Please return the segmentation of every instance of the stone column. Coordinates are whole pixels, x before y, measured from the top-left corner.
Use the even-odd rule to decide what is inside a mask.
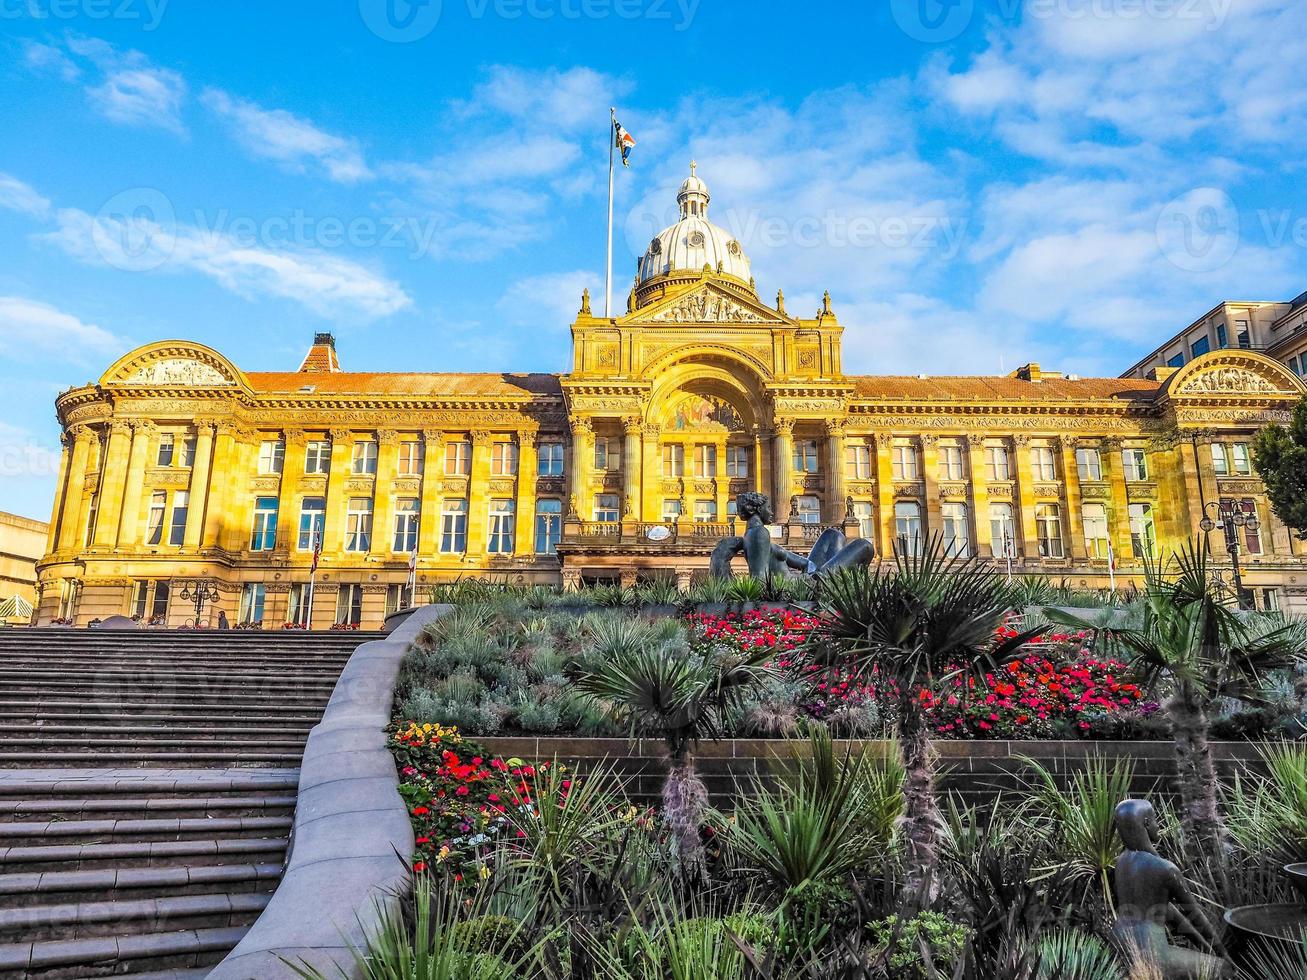
[[[1128,502],[1123,460],[1121,455],[1122,445],[1120,439],[1103,439],[1100,445],[1101,459],[1104,471],[1104,479],[1108,482],[1110,495],[1107,508],[1110,538],[1118,567],[1134,560],[1130,536]]]
[[[768,462],[768,455],[765,448],[766,432],[761,427],[755,426],[753,436],[753,446],[751,466],[752,488],[757,492],[766,494],[771,484]]]
[[[643,481],[643,425],[638,417],[623,418],[624,440],[623,465],[624,469],[624,494],[620,516],[625,520],[638,521],[643,511],[642,493]]]
[[[1035,517],[1035,498],[1033,486],[1034,481],[1031,454],[1031,438],[1025,434],[1012,437],[1012,451],[1017,490],[1014,502],[1019,524],[1017,531],[1022,540],[1022,555],[1026,563],[1041,561]]]
[[[970,480],[969,500],[975,545],[975,554],[981,558],[989,558],[995,555],[989,516],[988,484],[985,463],[985,436],[981,434],[968,434],[966,438],[967,446],[967,469]]]
[[[331,429],[332,451],[329,473],[322,545],[323,555],[343,556],[345,541],[345,526],[349,495],[345,485],[351,476],[353,431],[345,428]]]
[[[773,459],[775,490],[774,510],[778,523],[787,523],[791,510],[791,499],[794,494],[792,474],[793,466],[793,435],[794,421],[789,419],[777,419],[774,426],[775,434],[773,440]]]
[[[647,423],[642,428],[644,464],[642,468],[642,498],[637,508],[637,520],[651,523],[661,521],[662,496],[660,489],[662,477],[661,462],[661,429],[657,424]]]
[[[68,486],[68,478],[72,454],[71,441],[67,433],[60,433],[61,448],[58,475],[47,536],[46,555],[55,552],[58,546],[59,528]],[[38,583],[37,602],[38,608],[41,600],[41,591]]]
[[[442,433],[437,430],[423,430],[424,455],[421,491],[419,537],[419,555],[431,556],[439,553],[439,547],[441,489],[443,468],[443,450]]]
[[[114,421],[109,424],[109,440],[100,471],[100,499],[98,503],[98,515],[92,547],[96,550],[111,550],[115,545],[124,496],[131,436],[131,426],[125,421]]]
[[[525,556],[535,555],[534,521],[537,501],[538,432],[518,432],[518,466],[516,480],[516,553]]]
[[[205,522],[206,507],[210,482],[210,473],[214,442],[215,426],[212,422],[198,422],[196,426],[196,451],[192,467],[187,525],[184,534],[184,548],[189,551],[199,550]],[[286,478],[283,474],[283,485]]]
[[[876,434],[874,446],[877,478],[877,519],[879,531],[879,540],[877,544],[878,556],[882,559],[892,559],[895,553],[896,531],[894,510],[895,498],[892,464],[892,452],[893,440],[890,434]]]
[[[468,490],[467,556],[485,556],[488,552],[488,512],[490,496],[488,489],[490,473],[491,432],[478,430],[471,433],[471,463]]]
[[[378,445],[377,470],[373,486],[373,529],[370,552],[372,556],[387,559],[393,555],[394,538],[393,531],[394,499],[393,482],[397,472],[398,448],[398,433],[392,430],[378,430],[376,434]]]
[[[217,426],[213,458],[211,486],[209,500],[205,515],[201,547],[206,550],[221,547],[224,529],[231,521],[229,512],[232,505],[234,490],[234,474],[239,465],[239,450],[234,429],[229,422]]]
[[[846,513],[845,443],[846,419],[833,419],[826,422],[827,473],[826,482],[828,515],[825,523],[834,524],[841,523]]]
[[[589,500],[590,492],[591,469],[593,461],[592,424],[588,418],[572,417],[570,421],[571,433],[571,475],[569,497],[567,508],[568,516],[587,521],[593,520],[593,502]]]
[[[1082,509],[1082,499],[1076,452],[1079,440],[1069,437],[1063,437],[1054,441],[1054,446],[1060,446],[1061,464],[1063,472],[1063,497],[1066,516],[1064,526],[1069,537],[1065,552],[1073,561],[1082,564],[1087,563],[1088,557],[1083,526]]]
[[[145,470],[148,464],[155,426],[144,420],[132,422],[133,435],[120,520],[115,544],[118,550],[132,550],[141,543],[141,515],[143,504]]]

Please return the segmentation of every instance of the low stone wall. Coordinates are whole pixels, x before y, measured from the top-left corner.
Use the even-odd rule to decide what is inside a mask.
[[[1135,795],[1168,795],[1174,792],[1175,760],[1173,743],[1158,741],[937,741],[943,789],[956,792],[970,804],[990,803],[1001,793],[1019,791],[1026,783],[1022,775],[1028,758],[1045,766],[1062,786],[1095,755],[1134,764],[1132,790]],[[491,737],[476,739],[497,755],[540,761],[556,759],[582,770],[607,761],[624,780],[628,793],[637,800],[653,802],[659,795],[665,770],[665,755],[660,740],[629,741],[624,739]],[[701,743],[696,752],[697,767],[707,785],[713,804],[727,809],[754,774],[767,778],[805,744],[779,740],[734,739]],[[1221,773],[1227,777],[1244,768],[1261,772],[1256,745],[1244,742],[1213,742],[1213,755]],[[871,751],[886,751],[889,742],[871,741],[854,743]],[[836,742],[840,752],[851,743]]]
[[[407,809],[397,791],[397,774],[384,731],[390,721],[393,692],[403,658],[420,629],[453,608],[448,606],[421,606],[385,639],[364,643],[351,655],[322,718],[308,738],[300,776],[289,857],[285,874],[269,905],[234,951],[208,976],[213,980],[293,980],[297,975],[287,963],[308,964],[329,976],[359,977],[353,953],[377,927],[383,908],[395,906],[407,889],[414,842]]]

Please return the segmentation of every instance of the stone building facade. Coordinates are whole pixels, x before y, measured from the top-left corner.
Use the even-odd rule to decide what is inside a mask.
[[[1307,550],[1276,522],[1249,464],[1248,444],[1260,425],[1285,419],[1307,388],[1285,365],[1249,349],[1216,350],[1146,377],[1082,380],[1030,364],[1005,377],[849,376],[841,368],[842,325],[828,296],[810,318],[759,298],[740,244],[708,219],[709,189],[693,175],[678,194],[681,219],[649,243],[622,316],[598,317],[585,296],[572,328],[573,362],[568,374],[355,373],[342,370],[332,337],[320,334],[297,372],[246,372],[214,349],[180,340],[149,344],[122,357],[96,383],[62,392],[56,406],[64,428],[63,462],[46,555],[39,565],[39,621],[127,614],[179,626],[194,621],[193,582],[217,590],[199,618],[280,624],[309,619],[308,583],[317,551],[310,625],[378,624],[387,609],[406,602],[411,562],[419,603],[430,584],[472,577],[555,584],[670,576],[684,584],[703,571],[715,540],[732,530],[734,495],[757,488],[778,503],[774,534],[799,551],[832,523],[870,539],[883,557],[898,539],[939,533],[951,547],[1083,587],[1106,586],[1112,554],[1119,586],[1139,576],[1141,554],[1168,551],[1196,533],[1206,505],[1223,500],[1262,521],[1244,540],[1245,581],[1261,603],[1307,609]]]

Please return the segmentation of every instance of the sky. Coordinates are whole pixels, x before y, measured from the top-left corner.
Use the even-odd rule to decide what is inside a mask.
[[[316,331],[333,331],[345,370],[567,371],[570,327],[586,286],[602,305],[610,105],[637,141],[629,167],[616,173],[614,303],[622,311],[638,252],[675,217],[675,191],[694,159],[713,196],[710,217],[741,240],[764,299],[784,288],[788,310],[809,316],[827,289],[844,329],[846,373],[997,374],[1031,361],[1078,375],[1115,375],[1222,300],[1286,300],[1307,289],[1307,194],[1302,177],[1307,115],[1307,5],[1295,0],[876,0],[870,3],[692,0],[0,0],[0,509],[48,520],[58,465],[57,392],[96,379],[127,350],[174,337],[210,344],[246,370],[295,370]]]

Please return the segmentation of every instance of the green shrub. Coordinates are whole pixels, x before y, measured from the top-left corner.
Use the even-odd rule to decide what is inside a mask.
[[[966,946],[969,936],[969,929],[936,912],[924,911],[903,922],[897,914],[867,925],[872,943],[885,951],[886,961],[895,980],[929,980],[936,974],[951,975]],[[921,948],[923,944],[929,951],[935,974],[928,971],[924,962]]]
[[[547,734],[557,731],[561,722],[561,714],[557,707],[531,700],[524,695],[518,704],[515,717],[517,725],[524,731],[536,734]]]

